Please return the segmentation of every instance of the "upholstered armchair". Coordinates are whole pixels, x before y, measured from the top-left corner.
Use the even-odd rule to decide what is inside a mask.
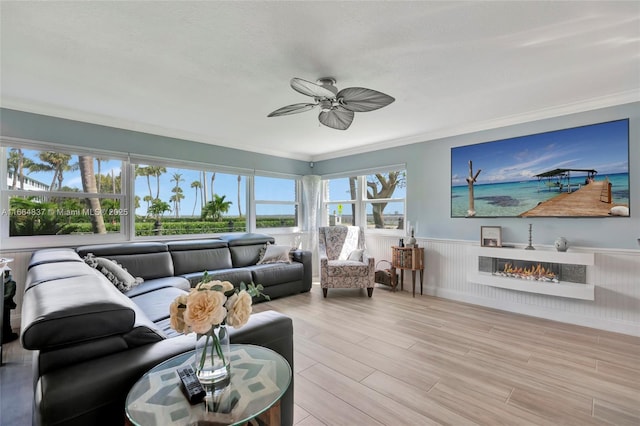
[[[375,259],[367,256],[365,249],[364,231],[361,227],[351,226],[319,227],[319,249],[321,286],[325,298],[329,288],[366,288],[370,298],[372,295],[375,283]]]

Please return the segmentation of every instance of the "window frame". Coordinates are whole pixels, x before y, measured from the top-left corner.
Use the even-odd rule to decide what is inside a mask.
[[[130,204],[135,206],[135,165],[156,166],[160,166],[175,169],[185,169],[232,175],[240,175],[246,178],[245,199],[246,210],[245,215],[246,227],[245,231],[237,231],[237,233],[252,232],[255,218],[250,213],[252,209],[251,200],[250,182],[253,178],[253,171],[248,169],[230,167],[198,162],[192,162],[184,160],[172,162],[164,158],[140,155],[131,155],[129,161],[129,168],[132,178],[129,182],[131,187],[130,191],[131,195]],[[173,240],[185,240],[197,238],[210,238],[225,234],[230,234],[235,232],[208,233],[192,234],[164,235],[139,236],[135,235],[135,214],[131,216],[131,234],[129,238],[132,241],[142,241],[165,240],[170,237]]]
[[[406,197],[400,198],[368,199],[366,191],[367,185],[367,177],[372,174],[379,173],[387,173],[395,171],[399,171],[404,172],[407,176],[406,164],[398,164],[369,169],[346,172],[336,174],[326,175],[322,176],[322,197],[321,206],[322,216],[321,220],[322,226],[329,226],[329,215],[327,212],[328,205],[339,204],[355,204],[356,208],[356,216],[354,219],[354,225],[363,227],[366,232],[385,235],[407,235],[407,202]],[[403,229],[389,229],[369,228],[367,221],[367,208],[369,204],[382,203],[382,202],[395,203],[402,203],[404,207],[402,216],[403,220]],[[329,192],[328,184],[331,179],[349,178],[355,176],[356,178],[356,200],[331,200],[327,199]]]
[[[246,231],[237,231],[238,233],[259,231],[272,234],[295,233],[301,229],[302,213],[302,175],[280,173],[183,160],[172,160],[160,157],[125,153],[95,149],[88,147],[35,141],[9,137],[0,137],[0,153],[3,159],[0,163],[0,211],[5,208],[8,212],[10,197],[16,195],[59,195],[63,197],[86,198],[86,192],[62,192],[15,190],[8,188],[8,152],[10,148],[19,148],[32,150],[60,152],[76,156],[85,155],[97,158],[101,157],[121,161],[121,192],[117,194],[98,193],[99,198],[119,199],[121,208],[127,208],[129,213],[126,218],[121,216],[120,232],[108,234],[9,236],[9,216],[0,216],[0,236],[2,240],[2,250],[12,250],[35,249],[49,247],[73,247],[91,244],[101,244],[134,241],[174,240],[202,238],[211,238],[222,233],[145,236],[135,236],[135,177],[134,170],[136,164],[160,166],[175,169],[188,169],[245,176],[245,186]],[[295,201],[263,200],[254,200],[254,176],[260,176],[290,179],[295,181]],[[297,226],[291,227],[256,228],[256,201],[260,204],[287,204],[295,206]]]
[[[10,208],[10,198],[15,197],[28,197],[35,196],[86,199],[89,194],[92,198],[107,199],[119,199],[121,208],[130,212],[128,200],[127,187],[124,183],[127,178],[127,156],[120,153],[98,150],[83,148],[52,143],[42,143],[10,137],[1,137],[0,142],[0,155],[2,159],[0,163],[0,212],[8,212]],[[94,193],[67,191],[9,189],[8,181],[9,173],[7,165],[8,152],[12,148],[19,148],[28,150],[47,151],[62,153],[74,156],[90,156],[94,158],[105,157],[109,160],[121,161],[121,183],[120,193]],[[74,246],[98,243],[108,243],[121,241],[126,238],[129,231],[129,221],[126,217],[131,215],[120,215],[120,231],[116,233],[98,234],[35,235],[23,236],[10,236],[10,218],[9,214],[0,214],[0,237],[3,242],[3,248],[14,249],[36,248],[56,246]]]
[[[273,234],[298,233],[301,228],[301,199],[302,193],[301,188],[302,176],[295,175],[276,173],[264,171],[256,171],[252,180],[253,215],[253,231],[258,232],[267,232]],[[255,179],[260,177],[282,179],[290,180],[294,181],[295,189],[295,201],[269,200],[257,199],[255,196]],[[257,225],[257,205],[292,205],[294,208],[296,225],[292,227],[267,227],[259,228]]]

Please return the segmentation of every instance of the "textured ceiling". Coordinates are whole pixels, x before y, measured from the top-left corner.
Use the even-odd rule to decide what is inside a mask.
[[[310,161],[452,135],[640,100],[640,2],[170,2],[1,2],[1,106],[10,108]],[[290,89],[289,80],[294,76],[312,81],[327,76],[337,78],[337,88],[357,86],[375,89],[397,98],[394,104],[376,111],[356,114],[352,127],[343,132],[318,125],[317,111],[267,119],[267,114],[281,106],[312,100]]]

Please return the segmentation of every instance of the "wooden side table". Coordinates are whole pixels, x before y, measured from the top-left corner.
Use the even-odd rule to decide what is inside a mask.
[[[411,270],[412,274],[412,287],[413,297],[415,297],[416,272],[420,271],[420,294],[423,295],[424,263],[424,247],[408,247],[392,246],[392,260],[391,275],[392,273],[393,286],[392,290],[395,291],[398,283],[398,278],[396,269],[400,269],[400,282],[401,290],[403,290],[404,272],[406,270]]]

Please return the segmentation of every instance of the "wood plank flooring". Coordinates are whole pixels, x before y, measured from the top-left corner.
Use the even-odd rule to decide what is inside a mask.
[[[640,338],[534,318],[427,296],[412,297],[408,292],[390,292],[387,287],[378,287],[370,299],[364,290],[332,289],[324,300],[319,286],[314,285],[311,292],[255,305],[253,311],[276,310],[293,317],[295,346],[295,424],[301,426],[334,425],[559,425],[640,425]],[[29,425],[31,421],[31,355],[16,342],[5,345],[5,364],[0,370],[0,425]]]
[[[254,306],[255,311],[274,309],[294,318],[295,352],[295,425],[427,425],[434,424],[457,425],[640,425],[640,338],[535,318],[427,296],[412,297],[408,292],[391,293],[386,287],[377,287],[372,298],[368,298],[364,290],[330,289],[328,298],[323,299],[319,288],[315,284],[312,292]]]

